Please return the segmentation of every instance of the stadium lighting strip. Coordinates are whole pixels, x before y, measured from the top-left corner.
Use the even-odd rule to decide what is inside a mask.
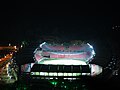
[[[34,75],[38,76],[36,75],[41,76],[77,76],[86,75],[90,75],[90,73],[63,73],[51,72],[47,73],[49,72],[31,72],[31,75]]]
[[[59,73],[55,72],[33,72],[29,73],[32,75],[39,76],[52,76],[50,77],[55,76],[81,76],[82,75],[93,76],[100,75],[98,74],[102,73],[102,67],[98,65],[93,64],[89,65],[91,66],[91,73],[67,73],[57,72]]]

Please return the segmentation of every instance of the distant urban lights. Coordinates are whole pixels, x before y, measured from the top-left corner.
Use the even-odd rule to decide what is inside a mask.
[[[9,45],[10,46],[11,46],[10,42]]]
[[[113,26],[112,29],[115,29]]]
[[[14,46],[15,49],[18,49],[16,48],[18,47]]]
[[[118,25],[114,26],[111,28],[114,30],[120,30],[120,26]]]
[[[21,45],[21,49],[23,46],[24,45]]]

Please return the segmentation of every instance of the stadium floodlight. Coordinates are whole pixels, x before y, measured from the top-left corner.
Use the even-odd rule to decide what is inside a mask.
[[[89,47],[93,49],[93,46],[88,43],[86,44],[90,46]]]
[[[95,55],[95,51],[93,49],[92,51],[92,55]]]
[[[40,48],[42,48],[43,45],[47,43],[46,42],[42,42],[44,43],[40,44]]]

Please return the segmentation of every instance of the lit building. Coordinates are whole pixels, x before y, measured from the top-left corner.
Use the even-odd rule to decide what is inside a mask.
[[[37,76],[41,78],[47,79],[54,78],[63,77],[65,79],[74,79],[72,78],[77,79],[75,78],[81,76],[85,75],[90,76],[94,76],[100,74],[102,71],[102,67],[98,65],[94,64],[90,64],[90,62],[94,59],[95,53],[94,48],[88,43],[76,43],[78,44],[72,43],[65,43],[59,44],[43,42],[43,43],[40,44],[38,48],[35,49],[34,53],[34,57],[35,63],[25,64],[27,65],[22,65],[22,72],[30,72],[31,76],[35,77]]]

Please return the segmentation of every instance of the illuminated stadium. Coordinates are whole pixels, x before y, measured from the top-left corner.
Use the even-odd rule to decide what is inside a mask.
[[[34,78],[39,77],[41,79],[51,79],[55,78],[56,79],[60,78],[67,79],[76,79],[80,77],[78,76],[94,76],[99,75],[102,71],[102,67],[98,65],[94,64],[90,64],[90,62],[94,59],[95,53],[94,48],[88,43],[83,43],[85,42],[79,43],[61,43],[63,44],[57,43],[51,43],[43,42],[35,49],[34,53],[34,57],[35,63],[33,63],[22,65],[21,71],[24,72],[29,72],[32,77]]]

